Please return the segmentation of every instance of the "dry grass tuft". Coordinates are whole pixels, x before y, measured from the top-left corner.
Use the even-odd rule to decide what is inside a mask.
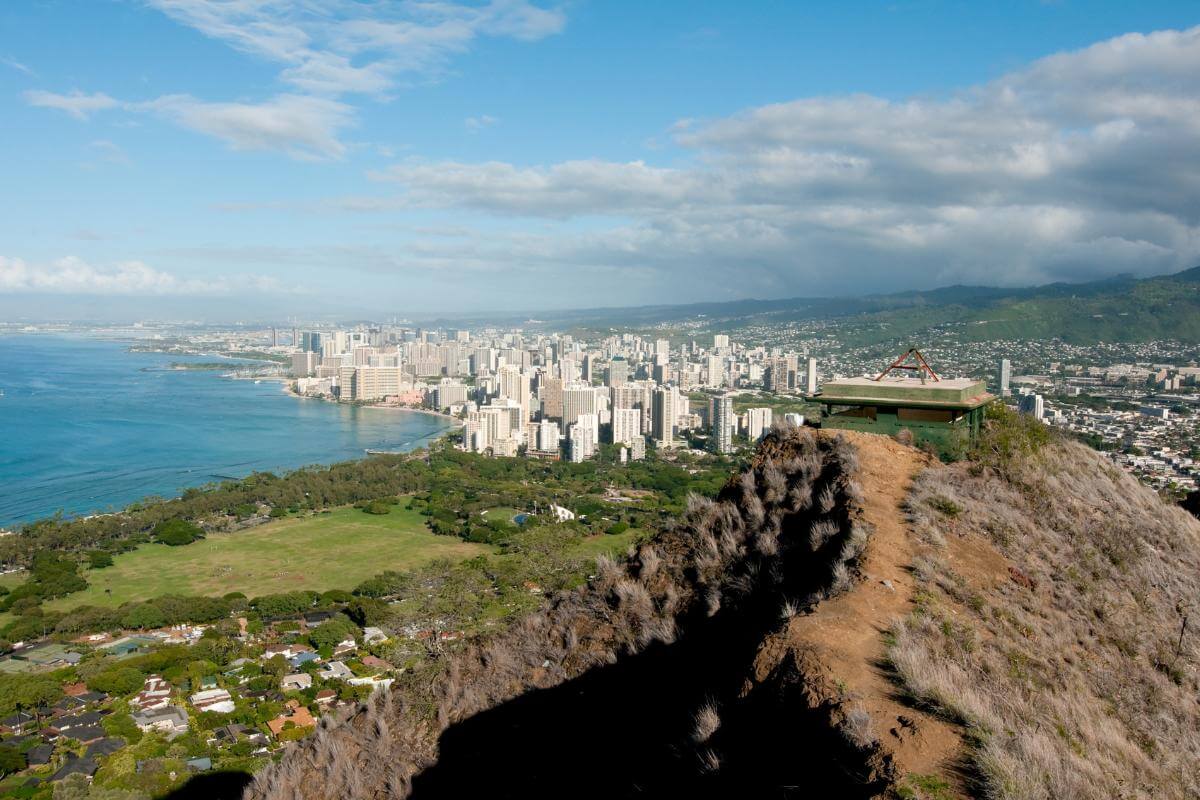
[[[983,797],[1016,800],[1200,797],[1200,675],[1200,632],[1180,637],[1183,611],[1200,596],[1200,524],[1081,445],[1062,441],[1016,456],[996,470],[965,464],[932,467],[916,479],[906,510],[925,548],[913,571],[920,584],[916,613],[893,629],[888,656],[900,682],[913,698],[964,724],[974,744],[971,755]],[[1011,565],[985,580],[965,566],[959,575],[948,557],[957,548],[978,548],[985,543],[1001,553]]]

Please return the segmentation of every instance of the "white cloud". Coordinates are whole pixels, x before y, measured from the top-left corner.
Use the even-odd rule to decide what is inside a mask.
[[[560,32],[566,17],[560,9],[542,8],[526,0],[495,0],[481,5],[450,2],[405,2],[365,3],[340,0],[308,0],[302,3],[273,2],[269,0],[147,0],[149,5],[205,35],[224,42],[241,51],[284,65],[281,79],[302,90],[328,94],[353,93],[383,94],[402,74],[440,69],[450,56],[464,51],[480,36],[503,37],[532,41]]]
[[[65,95],[39,90],[32,90],[24,93],[24,97],[30,105],[61,110],[80,120],[86,120],[94,112],[118,107],[121,103],[106,94],[102,93],[85,94],[77,90]]]
[[[242,275],[235,278],[221,277],[203,280],[183,278],[158,270],[139,261],[128,261],[105,267],[94,266],[72,255],[46,264],[31,264],[21,259],[0,256],[0,292],[101,295],[155,296],[162,295],[224,295],[243,290],[279,291],[273,279],[250,275]]]
[[[674,141],[691,157],[675,167],[591,160],[542,165],[405,161],[371,176],[399,183],[402,196],[362,203],[362,208],[461,207],[487,214],[541,217],[506,257],[490,233],[476,242],[479,252],[520,267],[543,258],[569,268],[640,268],[657,276],[663,286],[734,285],[741,294],[851,290],[956,281],[1011,284],[1092,277],[1125,271],[1148,274],[1200,264],[1200,172],[1186,167],[1200,162],[1200,27],[1188,30],[1133,34],[1034,62],[1026,68],[944,98],[893,100],[867,95],[811,97],[754,108],[714,121],[682,120],[671,128]]]
[[[281,95],[262,103],[210,103],[185,95],[169,95],[135,106],[139,109],[154,112],[184,127],[218,138],[236,150],[281,150],[294,157],[308,160],[340,158],[347,149],[337,136],[340,130],[352,124],[352,108],[334,100],[296,95]]]
[[[10,67],[31,77],[36,77],[34,70],[25,64],[11,57],[0,57],[0,63]]]
[[[490,115],[484,114],[473,117],[469,117],[464,120],[464,124],[468,131],[477,132],[486,128],[491,127],[499,123],[499,119]]]

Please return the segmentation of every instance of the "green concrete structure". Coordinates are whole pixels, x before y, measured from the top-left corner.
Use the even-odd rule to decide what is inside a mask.
[[[892,377],[886,374],[878,378],[847,378],[828,381],[809,400],[822,404],[821,427],[893,435],[905,429],[911,432],[916,442],[928,442],[944,457],[952,458],[963,455],[979,434],[986,406],[995,398],[987,393],[984,381],[960,378],[950,379]]]

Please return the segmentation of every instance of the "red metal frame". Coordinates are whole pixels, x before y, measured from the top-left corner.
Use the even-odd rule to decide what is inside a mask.
[[[879,381],[892,371],[901,369],[926,373],[934,381],[940,381],[941,379],[928,363],[918,349],[914,347],[909,349],[873,380]],[[904,363],[911,356],[915,357],[917,365],[909,365]]]

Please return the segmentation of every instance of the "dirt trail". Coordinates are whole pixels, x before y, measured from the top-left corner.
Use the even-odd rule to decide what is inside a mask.
[[[910,613],[914,583],[910,571],[917,545],[901,510],[913,477],[931,461],[928,455],[883,436],[848,432],[842,433],[859,449],[860,467],[857,479],[863,488],[863,520],[873,528],[862,565],[864,580],[846,593],[820,604],[814,613],[792,619],[784,646],[802,655],[807,673],[819,672],[821,684],[848,708],[862,708],[870,712],[873,730],[899,774],[938,775],[953,781],[954,765],[961,751],[961,739],[956,726],[906,705],[895,697],[896,688],[884,671],[884,634],[893,621]],[[760,656],[759,671],[769,669],[775,648],[766,647]]]

